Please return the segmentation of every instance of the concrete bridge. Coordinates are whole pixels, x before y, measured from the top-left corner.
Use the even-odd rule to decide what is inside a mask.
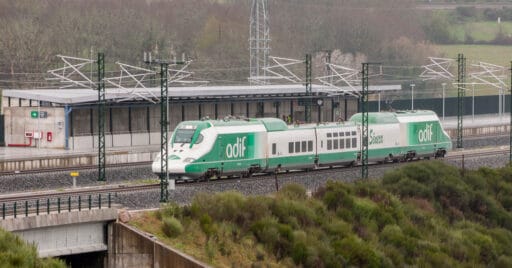
[[[26,241],[31,242],[37,245],[38,252],[40,257],[51,257],[93,252],[108,250],[108,225],[117,220],[117,209],[113,208],[98,209],[64,212],[66,213],[55,213],[35,215],[29,215],[26,217],[10,217],[0,221],[0,228],[10,231],[19,236]]]

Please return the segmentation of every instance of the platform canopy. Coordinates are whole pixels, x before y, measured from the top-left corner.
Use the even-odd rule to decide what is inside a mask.
[[[190,87],[169,87],[169,98],[172,100],[222,100],[227,99],[232,100],[241,99],[245,99],[253,97],[264,98],[274,98],[279,97],[284,98],[289,97],[300,98],[306,96],[305,86],[298,84],[290,85],[270,85],[248,86],[212,86]],[[98,91],[89,89],[9,89],[2,92],[3,97],[9,97],[67,105],[74,105],[95,103],[98,99]],[[160,87],[156,88],[124,88],[106,89],[106,100],[110,102],[139,101],[150,101],[157,102],[160,97]],[[345,95],[347,90],[354,93],[353,88],[336,88],[320,85],[312,85],[312,96],[320,96],[329,97],[341,95]],[[390,91],[401,90],[401,85],[375,85],[370,87],[369,91],[375,93],[383,91]]]

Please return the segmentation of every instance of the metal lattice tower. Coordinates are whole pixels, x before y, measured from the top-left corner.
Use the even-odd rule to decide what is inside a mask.
[[[268,61],[270,50],[269,41],[270,43],[268,7],[268,0],[253,0],[251,9],[249,46],[250,54],[250,78],[255,77],[266,76],[266,71],[264,68],[268,67]]]
[[[168,63],[160,63],[161,93],[160,103],[161,119],[160,123],[161,125],[161,166],[160,179],[161,193],[160,202],[168,202],[168,167],[168,115],[167,111],[168,99]]]
[[[511,75],[510,79],[510,102],[509,106],[510,110],[510,124],[509,128],[510,133],[509,150],[509,164],[512,164],[512,62],[511,60],[511,64],[510,75]]]
[[[312,103],[310,97],[312,94],[312,65],[311,54],[306,54],[306,94],[308,99],[306,100],[305,107],[305,121],[308,123],[312,122],[311,121],[311,107]]]
[[[98,158],[98,181],[106,181],[106,171],[105,173],[106,165],[106,159],[105,152],[106,148],[105,141],[105,112],[106,108],[105,91],[105,80],[104,82],[105,74],[105,70],[104,53],[98,53],[98,58],[97,62],[98,68],[98,82],[97,86],[98,94],[98,147],[99,151]]]
[[[368,114],[369,106],[368,108],[369,80],[368,81],[369,73],[369,63],[362,63],[362,92],[360,100],[362,107],[362,145],[361,152],[362,174],[362,178],[364,179],[368,178],[368,143],[369,145],[368,138],[369,140],[368,131]]]
[[[457,103],[457,142],[457,148],[463,148],[463,121],[464,111],[465,81],[466,62],[466,58],[464,58],[464,55],[460,53],[457,59],[458,65],[457,88],[458,92]]]

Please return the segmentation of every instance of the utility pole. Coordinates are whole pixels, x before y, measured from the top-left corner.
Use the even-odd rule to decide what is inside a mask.
[[[511,62],[511,70],[510,68],[511,73],[511,77],[510,84],[511,82],[510,89],[510,107],[509,105],[510,111],[510,124],[509,129],[510,133],[509,134],[510,138],[509,149],[510,150],[509,155],[509,164],[512,164],[512,60]]]
[[[160,202],[163,203],[167,202],[169,193],[168,190],[168,124],[168,70],[168,63],[161,62],[160,65],[160,73],[161,95],[160,102],[161,122],[160,120],[161,128],[161,168],[159,178],[160,176],[160,187],[161,189]]]
[[[458,63],[458,67],[457,88],[458,92],[457,99],[457,106],[458,110],[457,117],[457,148],[463,148],[463,126],[464,106],[464,102],[465,90],[464,92],[465,81],[466,59],[462,53],[459,53],[457,61]]]
[[[98,53],[97,66],[98,64],[98,82],[97,86],[98,94],[98,104],[97,108],[98,116],[98,147],[99,151],[98,156],[98,181],[106,181],[106,157],[105,134],[105,115],[106,111],[105,88],[105,80],[104,82],[105,74],[105,70],[104,53]]]
[[[169,186],[168,158],[168,141],[169,143],[168,134],[169,127],[168,112],[169,108],[168,85],[168,68],[169,64],[176,64],[180,65],[184,64],[184,61],[177,61],[170,63],[166,61],[158,60],[152,60],[150,55],[149,60],[144,62],[149,65],[158,64],[160,65],[160,86],[161,90],[160,99],[160,116],[161,136],[160,161],[161,167],[159,176],[160,182],[160,203],[167,203],[169,196],[169,188],[174,191],[174,180],[171,181]],[[148,58],[144,57],[145,61]]]
[[[362,179],[368,179],[368,160],[369,138],[369,106],[368,102],[369,92],[369,65],[380,65],[380,63],[362,63],[362,93],[360,99],[360,107],[362,111],[362,123],[361,121],[362,129],[362,141],[361,152],[362,174]]]
[[[312,91],[312,69],[311,54],[306,54],[306,99],[307,97],[305,104],[305,121],[308,123],[312,122],[311,121],[311,107],[312,103],[311,99]]]

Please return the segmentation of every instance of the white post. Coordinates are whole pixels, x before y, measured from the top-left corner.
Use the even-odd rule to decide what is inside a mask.
[[[411,88],[411,110],[414,110],[414,90],[415,84],[410,84]]]
[[[472,86],[472,118],[473,122],[475,118],[474,110],[475,112],[475,84],[473,81]]]
[[[499,103],[498,108],[498,112],[500,121],[502,121],[502,100],[501,102],[502,94],[502,90],[503,89],[499,88],[498,95],[498,99]]]
[[[442,116],[444,122],[445,119],[445,89],[446,83],[442,83],[442,90],[443,88],[442,95]]]

